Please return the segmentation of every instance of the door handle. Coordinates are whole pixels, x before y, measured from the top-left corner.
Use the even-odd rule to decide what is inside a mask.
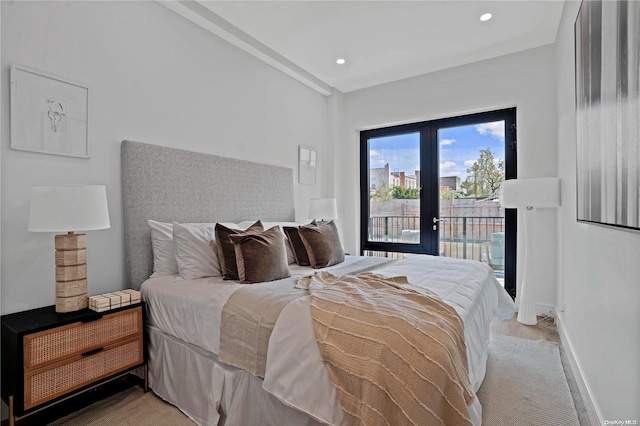
[[[446,222],[446,219],[441,219],[437,217],[433,217],[433,224],[432,229],[435,231],[437,231],[437,223],[440,222]]]

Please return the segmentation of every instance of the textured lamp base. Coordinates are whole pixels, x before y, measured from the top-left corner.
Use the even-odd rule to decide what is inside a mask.
[[[56,261],[56,312],[63,313],[77,311],[88,307],[87,282],[86,247],[86,234],[75,234],[70,232],[68,235],[55,235]]]
[[[68,297],[56,297],[56,312],[60,313],[64,313],[77,311],[88,307],[88,297],[86,293],[83,295]]]
[[[56,298],[66,298],[80,295],[87,294],[87,279],[83,279],[79,280],[66,282],[56,282]]]

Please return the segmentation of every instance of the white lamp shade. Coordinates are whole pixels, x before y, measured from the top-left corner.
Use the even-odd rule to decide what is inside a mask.
[[[335,198],[321,198],[317,199],[311,199],[310,202],[309,213],[309,217],[313,219],[331,220],[337,218],[337,207]]]
[[[97,230],[110,228],[110,225],[105,187],[93,185],[51,185],[47,186],[32,186],[31,202],[28,231],[35,232],[60,232]]]
[[[520,208],[524,207],[543,208],[556,207],[560,206],[560,182],[559,178],[553,177],[549,178],[513,179],[504,181],[502,185],[501,201],[501,205],[506,208]]]

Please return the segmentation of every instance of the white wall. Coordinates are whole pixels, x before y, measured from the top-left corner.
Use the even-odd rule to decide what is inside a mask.
[[[336,147],[337,192],[347,251],[359,252],[359,130],[460,115],[517,106],[518,144],[518,177],[534,177],[557,176],[555,83],[554,74],[554,48],[550,45],[379,86],[348,93],[344,97],[345,109],[342,120],[341,139]],[[538,267],[537,285],[534,291],[535,300],[540,304],[554,306],[556,295],[556,220],[554,211],[540,211],[536,245],[532,248],[536,251]],[[518,248],[522,254],[522,241],[519,237]]]
[[[566,2],[556,45],[558,130],[557,134],[562,196],[562,206],[558,213],[559,245],[559,309],[564,305],[564,312],[559,312],[560,322],[568,341],[565,347],[571,350],[581,370],[582,378],[588,387],[600,422],[607,420],[640,420],[640,232],[631,231],[576,222],[576,146],[574,44],[573,27],[580,2]]]
[[[88,233],[89,294],[97,294],[122,288],[124,280],[122,212],[120,169],[120,142],[125,139],[175,147],[294,168],[297,183],[297,145],[302,144],[317,148],[320,167],[316,185],[294,185],[297,216],[306,220],[309,198],[321,196],[333,186],[333,169],[327,128],[328,116],[327,98],[203,30],[155,2],[2,2],[2,86],[8,89],[9,65],[15,63],[88,84],[91,88],[89,135],[91,156],[89,160],[11,150],[9,138],[9,97],[2,96],[1,198],[2,274],[1,307],[3,314],[52,304],[54,300],[54,235],[27,233],[30,187],[35,184],[77,183],[106,184],[112,229]]]

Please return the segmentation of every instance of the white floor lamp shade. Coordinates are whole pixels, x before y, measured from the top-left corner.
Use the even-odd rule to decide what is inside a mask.
[[[517,320],[522,324],[531,325],[537,324],[536,308],[535,301],[532,296],[532,292],[536,285],[535,276],[535,270],[532,266],[533,253],[530,238],[534,235],[531,231],[530,226],[536,226],[536,209],[559,207],[560,203],[559,178],[534,178],[532,179],[515,179],[503,181],[501,199],[501,205],[506,208],[525,208],[524,215],[524,227],[523,238],[524,242],[523,265],[523,277],[518,299],[519,303]]]

